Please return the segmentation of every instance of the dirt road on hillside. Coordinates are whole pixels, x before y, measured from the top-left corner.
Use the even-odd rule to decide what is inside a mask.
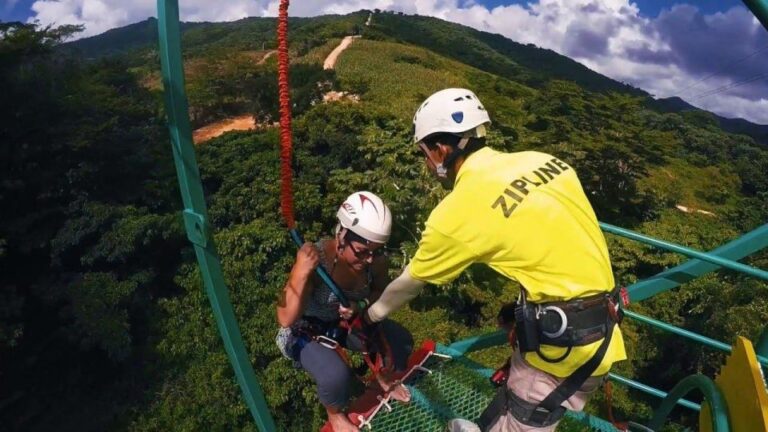
[[[263,58],[256,64],[260,65],[264,64],[271,56],[277,53],[277,50],[273,50],[268,52],[263,56]]]
[[[254,118],[250,115],[244,115],[226,119],[209,124],[193,131],[193,144],[200,144],[206,141],[221,135],[225,132],[239,130],[249,130],[257,128]],[[275,50],[270,50],[257,62],[258,66],[263,64],[272,56],[278,52]]]
[[[256,125],[254,119],[251,115],[245,115],[219,121],[205,126],[198,129],[193,132],[193,141],[196,145],[221,135],[226,132],[237,130],[246,130],[255,129]]]
[[[360,37],[360,34],[355,36],[346,36],[341,42],[329,55],[325,60],[323,66],[324,70],[334,69],[338,57],[353,41],[353,40]]]
[[[248,130],[256,128],[255,120],[249,115],[245,115],[215,122],[200,128],[193,132],[193,143],[199,144],[221,135],[225,132],[239,130]],[[338,57],[355,39],[361,36],[347,36],[341,42],[329,55],[324,62],[324,69],[333,69]],[[337,101],[346,98],[355,102],[360,101],[358,97],[354,95],[350,96],[343,92],[331,92],[328,94],[324,95],[324,102]],[[268,52],[259,60],[257,64],[263,64],[266,60],[277,52],[276,49]]]

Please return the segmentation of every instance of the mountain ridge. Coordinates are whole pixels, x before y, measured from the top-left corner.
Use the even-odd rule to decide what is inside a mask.
[[[614,91],[644,98],[646,107],[661,113],[675,113],[698,112],[713,116],[720,128],[726,132],[746,135],[763,145],[768,145],[768,125],[760,125],[741,118],[729,118],[694,107],[678,97],[655,99],[648,92],[605,76],[568,57],[532,44],[521,44],[503,36],[433,17],[387,12],[375,13],[371,26],[362,25],[372,11],[363,10],[349,14],[291,18],[292,43],[303,52],[327,42],[328,38],[362,33],[365,38],[396,41],[424,47],[449,58],[532,87],[538,88],[553,80],[572,81],[589,91],[603,93]],[[181,22],[184,52],[199,55],[207,49],[218,47],[235,50],[274,48],[276,19],[272,18],[249,17],[236,21],[215,23],[207,22]],[[157,19],[152,17],[145,20],[65,44],[63,48],[92,59],[116,55],[127,55],[143,51],[154,53],[157,39]]]

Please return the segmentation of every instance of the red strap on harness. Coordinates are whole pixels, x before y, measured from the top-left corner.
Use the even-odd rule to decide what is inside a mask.
[[[626,287],[621,287],[620,290],[620,297],[622,304],[623,307],[627,307],[630,303],[630,299],[628,291]]]
[[[371,382],[380,374],[388,369],[391,369],[392,363],[392,356],[391,347],[381,331],[377,330],[372,336],[376,339],[377,354],[372,360],[371,349],[374,341],[368,338],[368,333],[364,331],[366,325],[362,318],[362,314],[359,314],[351,320],[341,322],[340,326],[350,332],[355,332],[362,342],[364,347],[363,356],[365,362],[371,372],[369,376],[360,379],[364,382]],[[343,347],[338,346],[334,349],[351,369],[351,364],[348,356]]]

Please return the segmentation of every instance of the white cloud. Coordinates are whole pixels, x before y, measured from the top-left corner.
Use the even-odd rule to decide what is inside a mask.
[[[99,34],[107,30],[143,20],[150,16],[156,16],[156,2],[152,0],[134,0],[130,1],[116,0],[36,0],[31,7],[34,14],[29,21],[38,20],[43,24],[81,24],[85,26],[85,30],[79,37],[85,37]],[[179,2],[181,19],[187,21],[231,21],[251,16],[267,16],[268,1],[241,0],[229,0],[213,3],[206,0],[183,0]]]
[[[531,43],[566,55],[607,76],[639,87],[658,97],[680,96],[701,107],[726,116],[740,116],[758,123],[768,124],[768,83],[761,79],[706,98],[695,98],[708,90],[741,81],[754,70],[768,70],[768,51],[730,68],[722,68],[768,44],[768,35],[745,8],[733,8],[727,11],[704,16],[692,5],[676,5],[654,17],[644,16],[632,0],[533,0],[526,5],[500,6],[490,9],[472,0],[314,0],[292,2],[289,13],[294,16],[310,16],[333,13],[341,14],[364,9],[394,10],[432,16],[467,25],[482,30],[501,34],[520,43]],[[85,24],[85,35],[93,35],[155,15],[155,0],[38,0],[33,4],[34,18],[45,24]],[[182,0],[180,14],[184,21],[229,21],[251,16],[276,16],[279,0],[224,0],[213,3],[206,0]]]

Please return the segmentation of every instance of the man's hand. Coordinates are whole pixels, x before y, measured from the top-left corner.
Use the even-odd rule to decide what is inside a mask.
[[[351,307],[347,308],[340,304],[339,307],[339,315],[343,320],[348,320],[355,316],[360,312],[359,305],[355,302],[350,302],[350,306]]]
[[[362,315],[361,317],[362,323],[369,326],[374,324],[374,323],[371,319],[367,311],[365,311]]]

